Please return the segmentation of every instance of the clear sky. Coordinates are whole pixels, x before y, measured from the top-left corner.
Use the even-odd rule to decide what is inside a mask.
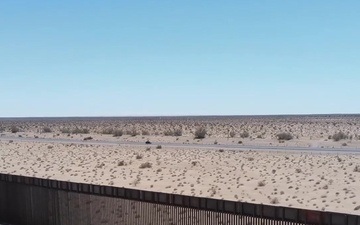
[[[1,0],[0,8],[0,117],[27,116],[128,116],[151,115],[218,115],[347,113],[360,113],[360,0],[341,1],[337,0],[314,0],[214,1],[183,0],[179,1],[81,1]]]

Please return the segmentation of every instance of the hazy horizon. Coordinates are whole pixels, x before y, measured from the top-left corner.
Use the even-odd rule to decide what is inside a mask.
[[[0,117],[0,120],[5,119],[61,119],[110,119],[135,118],[133,119],[140,118],[195,118],[203,118],[201,117],[208,118],[214,117],[223,118],[235,118],[240,117],[238,118],[247,117],[337,117],[341,116],[348,117],[360,117],[360,114],[266,114],[260,115],[262,114],[246,115],[232,115],[227,115],[156,115],[134,116],[47,116],[39,117],[41,116],[29,117]]]

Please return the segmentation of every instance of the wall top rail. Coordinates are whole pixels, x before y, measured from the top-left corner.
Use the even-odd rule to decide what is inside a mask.
[[[16,184],[35,186],[55,190],[95,195],[132,200],[151,203],[196,209],[247,216],[292,222],[319,225],[360,225],[360,215],[356,215],[341,213],[294,208],[279,206],[258,204],[235,201],[198,197],[175,194],[149,191],[119,187],[97,185],[64,181],[51,179],[47,179],[0,173],[0,182],[6,182]]]

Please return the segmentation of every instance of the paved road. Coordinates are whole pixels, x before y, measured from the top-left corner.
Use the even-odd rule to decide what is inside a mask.
[[[215,145],[213,144],[193,144],[171,143],[153,142],[152,144],[148,145],[144,143],[135,142],[113,141],[108,141],[102,140],[98,141],[94,140],[90,140],[86,141],[69,139],[52,139],[42,138],[22,137],[18,137],[0,136],[0,141],[11,141],[9,140],[24,142],[29,142],[52,143],[75,144],[81,144],[104,145],[122,145],[143,146],[155,146],[160,145],[165,147],[180,148],[192,148],[215,149],[221,149],[244,150],[253,150],[280,151],[287,151],[310,152],[338,153],[360,153],[360,148],[351,148],[347,147],[337,148],[330,148],[308,147],[301,147],[291,146],[287,147],[277,146],[262,146],[235,144],[226,145],[220,144]]]

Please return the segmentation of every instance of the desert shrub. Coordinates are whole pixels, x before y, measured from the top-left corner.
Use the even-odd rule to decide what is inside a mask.
[[[131,129],[133,130],[129,130],[125,133],[127,133],[127,135],[129,135],[133,137],[137,136],[138,134],[135,128]]]
[[[248,138],[250,136],[248,131],[242,131],[244,132],[240,133],[240,137],[243,138]]]
[[[195,131],[195,133],[194,134],[196,139],[201,139],[205,138],[205,137],[207,133],[206,129],[203,127],[198,127]]]
[[[90,131],[86,128],[79,128],[78,127],[74,128],[71,132],[73,134],[88,134],[89,132]]]
[[[5,128],[1,127],[0,128],[0,133],[5,131]]]
[[[88,140],[92,140],[93,138],[89,136],[90,137],[86,137],[82,140],[87,141]]]
[[[347,146],[347,143],[343,143],[342,146]]]
[[[293,139],[293,136],[289,133],[284,132],[280,133],[276,135],[278,140],[289,140]]]
[[[173,136],[182,136],[182,129],[178,128],[180,129],[175,129],[173,132]]]
[[[142,159],[144,157],[142,155],[138,154],[136,155],[136,159]]]
[[[67,133],[67,134],[71,133],[71,130],[68,128],[62,128],[60,129],[61,133]]]
[[[113,128],[106,128],[104,129],[103,129],[101,133],[107,135],[113,134],[114,130]]]
[[[342,162],[342,159],[338,156],[336,156],[336,158],[338,162]]]
[[[146,136],[150,135],[149,131],[145,130],[142,130],[141,134],[144,136]]]
[[[163,146],[159,145],[155,148],[158,149],[162,149],[162,147]]]
[[[270,203],[273,204],[278,204],[279,202],[278,198],[276,197],[272,199],[271,199]]]
[[[139,167],[141,169],[147,168],[151,168],[152,166],[152,164],[148,162],[144,162],[146,163],[142,163]]]
[[[294,171],[297,173],[301,173],[303,171],[299,168],[298,168]]]
[[[43,127],[42,131],[44,132],[42,133],[51,133],[52,132],[50,128],[48,127]]]
[[[219,149],[218,151],[222,153],[223,151],[224,153],[224,149]]]
[[[243,144],[243,142],[242,141],[238,141],[238,144]]]
[[[341,131],[339,132],[338,132],[333,135],[332,134],[332,139],[337,142],[338,141],[345,139],[349,138],[348,137],[346,134]]]
[[[122,161],[120,161],[118,162],[118,166],[125,166],[125,163],[123,159]]]
[[[15,126],[11,126],[11,127],[10,129],[11,133],[16,133],[20,131],[20,129],[19,128]]]
[[[235,131],[230,131],[229,136],[232,138],[234,138],[236,134]]]
[[[123,131],[121,130],[113,130],[113,132],[112,133],[114,137],[119,137],[123,135]]]
[[[360,172],[360,165],[356,165],[354,169],[354,172]]]
[[[262,187],[266,185],[265,181],[259,181],[258,184],[259,187]]]
[[[164,130],[164,135],[167,136],[173,136],[173,131],[169,130],[165,131]]]
[[[182,136],[182,129],[176,129],[174,130],[170,130],[164,131],[164,135],[167,136]]]

